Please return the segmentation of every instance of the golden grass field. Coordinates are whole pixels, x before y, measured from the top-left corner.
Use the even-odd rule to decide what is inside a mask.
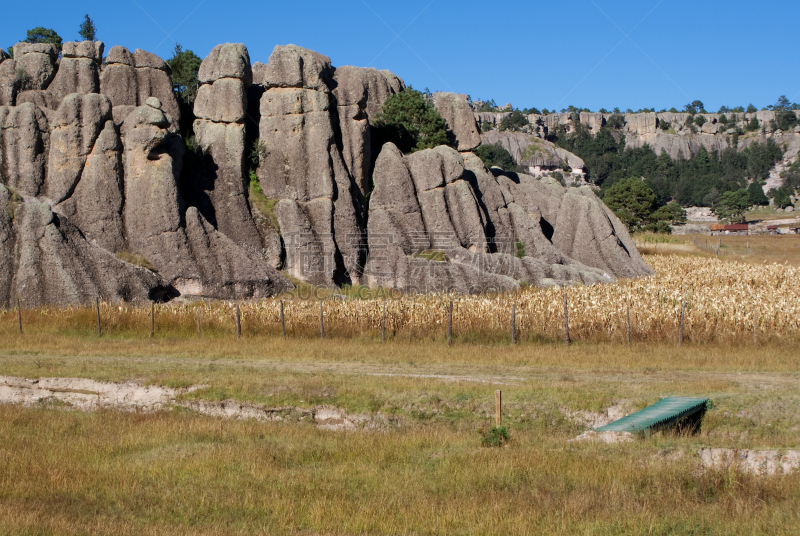
[[[267,408],[287,408],[280,423],[210,417],[181,407],[149,413],[108,409],[82,413],[49,399],[26,407],[0,403],[0,534],[597,534],[797,534],[800,523],[800,476],[796,473],[769,477],[700,465],[696,452],[703,447],[786,450],[800,448],[800,357],[798,335],[797,252],[778,265],[747,251],[747,259],[695,250],[692,236],[680,243],[658,243],[659,253],[645,257],[657,273],[651,278],[567,289],[572,345],[563,345],[563,290],[529,288],[513,295],[454,298],[454,339],[446,345],[448,295],[387,299],[387,342],[381,343],[382,299],[323,299],[326,339],[319,337],[319,301],[284,296],[287,339],[281,339],[277,300],[241,304],[243,337],[235,339],[234,303],[192,303],[156,306],[155,337],[150,338],[149,308],[101,303],[103,337],[97,337],[94,309],[22,308],[24,335],[18,335],[16,310],[0,312],[0,374],[24,378],[69,377],[176,387],[203,386],[178,398],[183,402],[232,400]],[[634,412],[668,395],[707,396],[715,402],[698,435],[657,434],[628,443],[611,444],[569,441],[588,428],[584,416],[600,415],[612,405]],[[301,412],[327,405],[369,417],[377,426],[347,432],[321,430]],[[502,448],[481,447],[481,433],[493,424],[495,389],[502,389],[510,442]],[[511,303],[516,302],[518,345],[510,345],[509,315]],[[683,296],[686,300],[683,346],[676,346]],[[631,345],[626,344],[627,306],[631,312]],[[201,335],[196,334],[197,310],[201,320]]]

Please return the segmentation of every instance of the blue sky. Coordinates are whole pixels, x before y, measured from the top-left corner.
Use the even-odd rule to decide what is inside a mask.
[[[293,43],[329,55],[334,65],[372,66],[391,70],[417,89],[452,91],[516,106],[560,109],[571,105],[591,108],[678,108],[694,99],[702,100],[709,111],[751,103],[759,107],[774,103],[782,93],[795,102],[800,101],[800,52],[796,44],[800,5],[799,0],[775,0],[760,3],[731,0],[564,0],[536,1],[406,0],[398,3],[373,0],[307,1],[132,0],[66,2],[41,0],[34,4],[7,1],[0,22],[0,48],[25,38],[26,29],[41,25],[55,30],[66,40],[74,40],[85,13],[90,14],[107,49],[116,44],[148,50],[168,59],[176,42],[204,57],[216,43],[245,42],[252,60],[266,62],[274,45]]]

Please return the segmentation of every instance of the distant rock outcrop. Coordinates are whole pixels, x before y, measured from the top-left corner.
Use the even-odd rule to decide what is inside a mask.
[[[712,113],[694,114],[704,116],[705,122],[700,127],[694,122],[686,123],[691,114],[667,112],[618,114],[624,120],[618,132],[625,137],[627,147],[636,148],[648,145],[659,155],[663,149],[672,159],[687,158],[704,147],[707,151],[722,151],[733,143],[735,128],[742,129],[753,119],[757,120],[760,130],[739,136],[736,148],[741,151],[755,140],[764,137],[764,132],[778,143],[786,145],[785,160],[794,160],[800,150],[800,131],[787,132],[773,131],[774,112],[765,110],[749,114],[736,112],[726,114]],[[569,132],[573,130],[576,119],[592,133],[599,131],[614,114],[581,112],[576,114],[571,113],[531,114],[526,116],[530,124],[523,132],[542,139],[559,127],[564,128]],[[477,123],[489,125],[496,130],[507,113],[475,112]],[[726,124],[722,122],[721,115],[725,115]],[[800,118],[800,111],[795,112]]]

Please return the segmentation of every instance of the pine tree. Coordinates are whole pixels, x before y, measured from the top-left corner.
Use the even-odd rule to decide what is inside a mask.
[[[87,13],[86,13],[84,22],[80,25],[79,34],[85,41],[95,41],[96,35],[96,27],[94,23]]]

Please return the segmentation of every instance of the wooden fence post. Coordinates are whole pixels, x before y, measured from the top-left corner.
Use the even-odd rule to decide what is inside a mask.
[[[628,303],[627,306],[627,312],[626,341],[628,346],[630,346],[631,325],[630,322],[630,307]]]
[[[99,297],[97,297],[96,300],[96,313],[97,325],[98,337],[102,337],[101,325],[101,321],[99,303]]]
[[[502,397],[501,390],[496,390],[495,392],[496,412],[495,419],[497,427],[501,426],[502,418]]]
[[[237,340],[241,340],[241,316],[239,304],[237,303],[235,307],[236,321],[236,330]]]
[[[564,341],[565,345],[569,345],[571,341],[570,339],[569,330],[568,304],[566,292],[563,293],[564,317]]]
[[[511,313],[511,341],[512,345],[516,343],[516,303],[513,303]]]
[[[151,302],[150,321],[151,319],[150,326],[150,338],[154,338],[154,302]]]
[[[451,346],[452,340],[452,329],[453,307],[453,302],[452,298],[449,302],[448,324],[447,333],[447,344]]]
[[[386,323],[386,299],[384,296],[383,301],[383,308],[382,313],[381,330],[382,342],[385,343],[386,341],[385,331]]]
[[[320,298],[320,313],[319,317],[320,321],[320,330],[321,340],[325,338],[324,321],[323,302]]]
[[[684,328],[685,308],[686,298],[686,294],[684,293],[682,301],[682,306],[681,311],[679,331],[679,337],[678,346],[682,345],[683,334]]]
[[[280,319],[282,330],[282,338],[286,338],[285,318],[284,317],[284,304],[283,300],[280,300]]]
[[[23,333],[22,321],[21,310],[21,306],[19,297],[17,297],[17,306],[18,316],[19,334],[22,335]]]

